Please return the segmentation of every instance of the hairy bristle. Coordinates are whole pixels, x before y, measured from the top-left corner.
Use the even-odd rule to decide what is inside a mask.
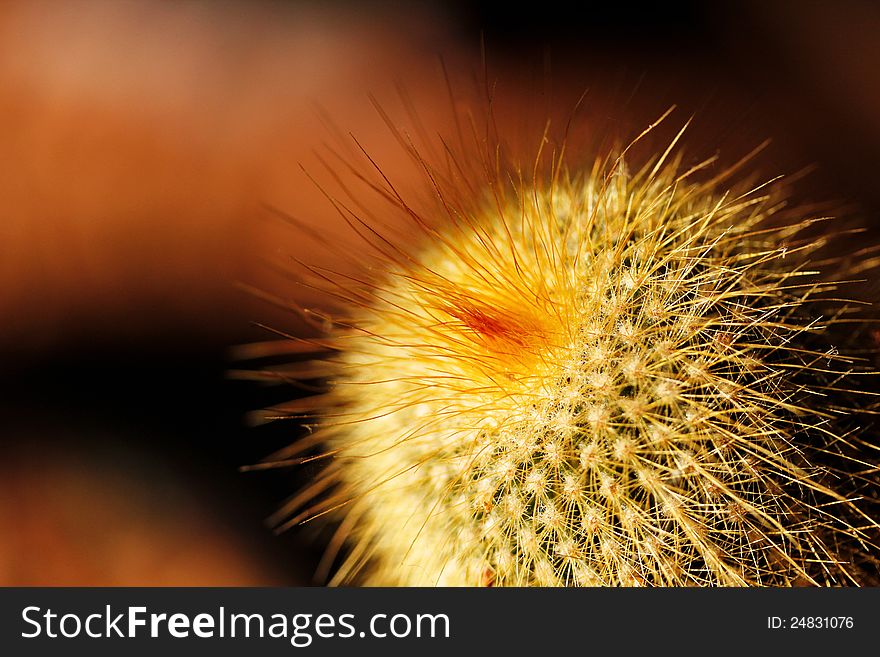
[[[878,525],[861,495],[877,483],[875,452],[868,453],[862,437],[873,401],[862,382],[872,373],[852,351],[864,331],[848,303],[835,298],[846,268],[824,255],[813,217],[787,206],[785,187],[734,183],[734,170],[706,175],[707,162],[688,167],[674,144],[633,170],[623,148],[598,158],[592,166],[569,166],[560,147],[527,177],[519,167],[503,165],[497,147],[473,158],[485,184],[465,175],[467,152],[435,168],[414,152],[433,196],[434,214],[414,209],[386,179],[374,186],[420,237],[403,240],[330,197],[374,252],[369,280],[309,269],[310,281],[341,301],[331,334],[319,343],[332,355],[319,359],[331,382],[328,392],[285,409],[292,415],[318,414],[319,429],[299,453],[322,444],[328,467],[284,512],[292,523],[328,517],[340,523],[327,563],[346,545],[331,581],[394,585],[770,585],[862,583],[866,579],[862,554],[874,552]]]

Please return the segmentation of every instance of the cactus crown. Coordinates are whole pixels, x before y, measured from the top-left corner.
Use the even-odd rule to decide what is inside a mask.
[[[729,170],[710,178],[668,151],[632,172],[620,152],[577,172],[556,160],[548,176],[489,176],[488,193],[451,193],[439,174],[426,168],[443,222],[426,220],[391,189],[386,194],[425,236],[415,247],[371,233],[379,259],[374,280],[320,276],[347,309],[324,342],[331,389],[314,404],[322,417],[319,430],[293,449],[301,452],[320,442],[329,465],[294,504],[303,504],[293,523],[328,514],[341,522],[333,546],[349,546],[333,580],[393,585],[736,585],[841,584],[860,580],[857,558],[877,527],[854,498],[873,471],[859,454],[847,406],[860,365],[832,347],[831,331],[849,319],[847,304],[827,299],[836,288],[813,270],[824,241],[805,237],[813,220],[790,220],[782,187],[727,185]]]

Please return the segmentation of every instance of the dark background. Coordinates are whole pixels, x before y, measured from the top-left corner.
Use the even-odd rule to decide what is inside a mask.
[[[366,92],[397,80],[430,98],[432,84],[422,74],[437,55],[478,71],[482,41],[491,70],[506,79],[611,97],[622,133],[637,132],[671,103],[679,105],[678,121],[696,115],[693,142],[739,156],[769,136],[761,171],[790,173],[815,164],[801,191],[806,198],[841,200],[876,235],[880,197],[876,181],[880,156],[880,8],[869,2],[578,3],[542,2],[520,7],[504,2],[393,3],[203,2],[5,3],[0,10],[0,344],[0,433],[0,584],[308,584],[320,551],[320,536],[306,530],[274,535],[263,521],[309,474],[301,471],[238,472],[298,435],[291,425],[247,426],[246,412],[290,397],[292,392],[229,379],[231,345],[271,338],[252,321],[300,331],[298,324],[236,288],[235,282],[263,283],[263,258],[301,248],[296,238],[277,238],[258,205],[267,201],[323,221],[328,209],[303,181],[297,164],[321,142],[306,116],[317,99],[347,128],[375,135]]]

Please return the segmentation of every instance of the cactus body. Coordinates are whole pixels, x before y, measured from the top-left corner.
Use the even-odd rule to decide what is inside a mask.
[[[556,167],[552,176],[503,183],[466,203],[439,190],[448,220],[434,223],[415,217],[426,237],[415,246],[373,239],[382,263],[373,282],[336,281],[348,307],[328,341],[331,390],[319,400],[323,418],[318,435],[330,463],[303,498],[312,500],[296,521],[329,514],[341,523],[335,543],[349,545],[333,581],[388,585],[821,585],[859,582],[860,570],[852,555],[866,550],[877,524],[855,499],[875,474],[850,438],[853,362],[832,347],[831,331],[847,317],[843,302],[824,301],[835,287],[812,271],[822,241],[801,237],[811,221],[782,220],[784,197],[779,188],[725,188],[724,174],[699,181],[675,159],[659,158],[632,172],[620,156],[603,159],[582,172]]]

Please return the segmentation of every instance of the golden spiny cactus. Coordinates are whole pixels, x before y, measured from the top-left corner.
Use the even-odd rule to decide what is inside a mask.
[[[482,160],[484,186],[462,172],[461,162],[435,170],[417,156],[434,193],[434,217],[415,209],[389,184],[381,191],[423,236],[406,242],[334,202],[375,250],[370,281],[311,269],[312,279],[344,303],[329,337],[310,342],[332,353],[322,361],[331,388],[313,401],[298,402],[291,410],[319,409],[318,430],[286,452],[283,458],[326,459],[324,471],[285,511],[300,505],[291,523],[328,515],[340,523],[328,560],[347,544],[333,581],[388,585],[827,585],[865,582],[863,555],[872,551],[877,525],[860,494],[877,481],[857,395],[867,368],[838,342],[844,325],[851,344],[862,327],[834,293],[838,285],[819,273],[853,274],[833,259],[819,262],[824,245],[808,217],[786,207],[783,187],[736,184],[732,169],[710,177],[704,163],[687,169],[672,147],[633,171],[620,151],[578,171],[554,154],[548,174],[502,166],[496,152]]]

